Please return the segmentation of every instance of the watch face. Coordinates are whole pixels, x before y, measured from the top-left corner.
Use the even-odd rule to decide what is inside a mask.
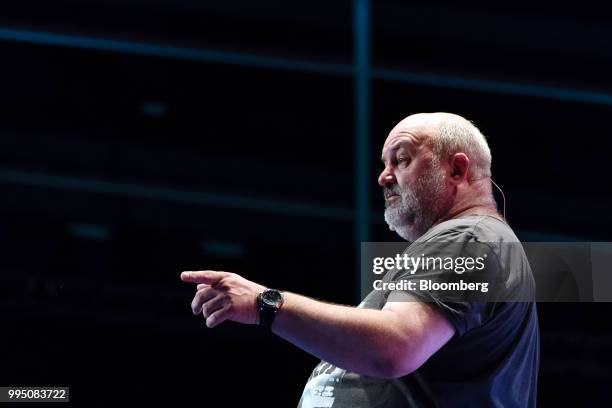
[[[282,296],[280,292],[275,290],[266,290],[262,295],[262,300],[267,304],[271,306],[275,306],[282,300]]]

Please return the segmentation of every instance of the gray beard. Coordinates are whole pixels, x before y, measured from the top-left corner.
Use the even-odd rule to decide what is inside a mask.
[[[387,206],[384,215],[386,223],[395,230],[399,236],[408,241],[413,242],[429,230],[440,217],[452,207],[451,199],[444,193],[444,181],[442,173],[431,171],[415,182],[412,188],[402,188],[396,185],[392,189],[400,195],[399,199]]]

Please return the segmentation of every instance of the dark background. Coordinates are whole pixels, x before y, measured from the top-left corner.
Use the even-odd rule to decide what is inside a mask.
[[[612,195],[608,173],[612,143],[609,131],[612,108],[612,14],[594,4],[471,3],[444,1],[375,1],[369,9],[370,71],[353,66],[356,54],[354,4],[349,1],[227,1],[223,2],[112,0],[19,1],[3,5],[0,15],[0,244],[3,249],[0,265],[0,385],[70,385],[73,406],[118,406],[122,400],[141,406],[173,401],[171,406],[295,406],[316,359],[261,329],[228,323],[210,331],[189,309],[194,288],[178,281],[181,270],[215,269],[235,271],[257,282],[339,303],[358,304],[357,240],[396,241],[382,221],[383,199],[376,185],[382,142],[395,123],[413,112],[450,111],[474,120],[488,138],[492,150],[494,179],[505,189],[508,221],[522,239],[573,241],[612,240]],[[590,304],[539,304],[542,344],[539,406],[608,404],[607,387],[612,376],[610,303]],[[361,103],[357,103],[356,81],[363,73],[371,78]],[[359,139],[366,155],[356,154]]]

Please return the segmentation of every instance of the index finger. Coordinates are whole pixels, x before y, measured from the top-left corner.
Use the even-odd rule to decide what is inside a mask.
[[[214,285],[216,283],[228,274],[227,272],[206,270],[202,271],[185,271],[181,273],[181,280],[185,282],[204,284]]]

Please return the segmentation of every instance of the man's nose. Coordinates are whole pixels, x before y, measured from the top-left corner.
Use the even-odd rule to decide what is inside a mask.
[[[394,176],[392,172],[391,173],[388,169],[384,169],[379,176],[378,180],[378,184],[382,187],[384,187],[389,184],[395,184],[396,181]]]

